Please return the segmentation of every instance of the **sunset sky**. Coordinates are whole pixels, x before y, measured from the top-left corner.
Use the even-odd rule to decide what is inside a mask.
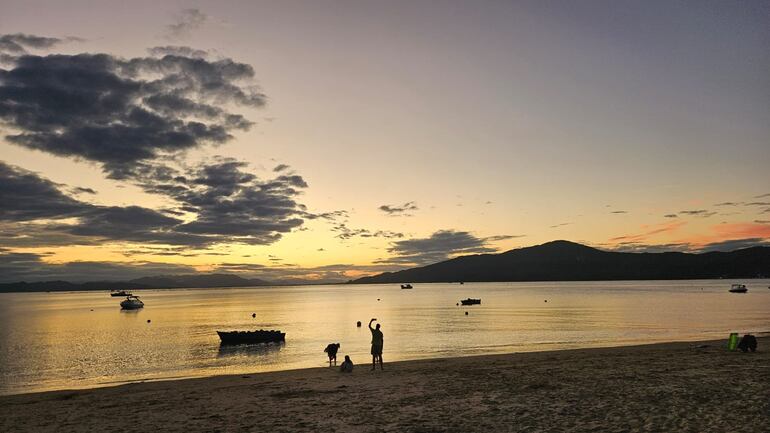
[[[456,255],[500,251],[562,239],[620,251],[690,251],[727,250],[770,242],[770,2],[681,1],[286,2],[0,1],[0,281],[127,279],[145,275],[230,271],[270,280],[344,280],[367,274],[436,262]]]

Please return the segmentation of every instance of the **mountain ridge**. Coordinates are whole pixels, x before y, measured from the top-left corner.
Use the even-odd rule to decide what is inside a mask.
[[[380,283],[483,281],[576,281],[682,279],[743,278],[756,278],[770,275],[770,247],[758,246],[726,252],[685,253],[681,252],[642,253],[606,251],[564,240],[556,240],[544,244],[511,250],[496,254],[483,254],[462,256],[425,266],[360,278],[350,282],[359,284]]]

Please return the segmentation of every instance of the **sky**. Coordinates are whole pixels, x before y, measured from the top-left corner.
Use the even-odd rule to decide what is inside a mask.
[[[432,263],[463,254],[491,253],[563,239],[616,251],[712,251],[762,245],[770,241],[770,3],[706,1],[334,2],[180,1],[176,2],[0,1],[0,281],[127,279],[144,275],[225,272],[277,281],[334,281]]]

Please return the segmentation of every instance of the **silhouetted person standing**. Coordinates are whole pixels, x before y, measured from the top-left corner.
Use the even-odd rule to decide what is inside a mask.
[[[372,318],[369,323],[369,328],[372,334],[371,348],[372,360],[372,370],[376,369],[377,360],[379,362],[381,370],[383,369],[382,351],[383,349],[383,334],[380,330],[380,324],[377,324],[375,329],[372,327],[372,323],[378,319]]]

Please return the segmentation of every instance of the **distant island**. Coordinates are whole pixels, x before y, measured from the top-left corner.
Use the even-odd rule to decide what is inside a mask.
[[[535,281],[659,280],[737,278],[764,278],[770,276],[770,247],[753,247],[727,252],[687,253],[674,252],[656,253],[626,253],[606,251],[567,241],[559,240],[535,246],[511,250],[503,253],[462,256],[427,266],[380,274],[347,281],[351,284],[457,282]],[[0,283],[0,292],[83,291],[91,290],[253,287],[275,285],[314,284],[311,280],[273,281],[273,282],[230,274],[191,274],[141,277],[127,281],[99,281],[76,283],[61,281],[22,282]]]
[[[25,282],[4,283],[0,284],[0,292],[76,291],[99,290],[165,289],[174,288],[187,288],[248,287],[272,285],[272,283],[259,279],[248,279],[232,274],[193,274],[189,275],[172,275],[136,278],[128,281],[99,281],[79,283],[73,283],[65,281]]]
[[[754,247],[725,252],[687,253],[675,252],[653,253],[630,253],[606,251],[567,241],[559,240],[540,245],[512,250],[497,254],[484,254],[463,256],[426,266],[360,278],[349,283],[369,283],[486,282],[505,281],[586,281],[609,280],[655,280],[741,278],[762,278],[770,276],[770,247]]]

